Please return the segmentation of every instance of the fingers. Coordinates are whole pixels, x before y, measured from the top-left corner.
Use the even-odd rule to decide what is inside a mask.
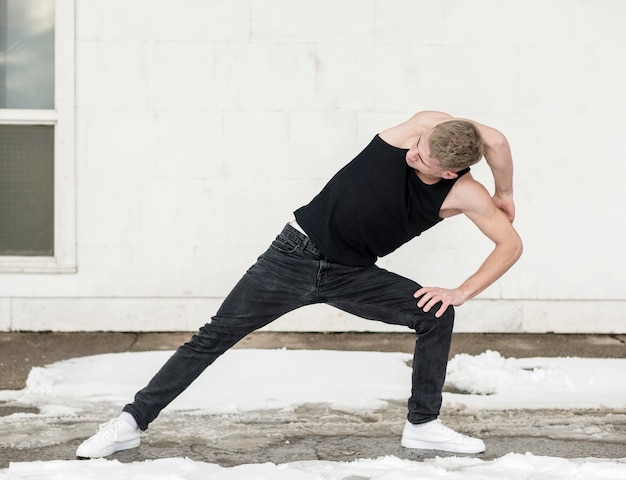
[[[442,301],[441,306],[437,312],[436,311],[435,316],[436,318],[440,318],[445,312],[449,306],[449,303],[445,303],[443,302]]]
[[[414,298],[418,298],[426,293],[426,292],[431,289],[424,287],[422,287],[413,294]]]
[[[435,318],[440,318],[445,312],[451,303],[445,294],[445,291],[435,288],[429,288],[422,288],[415,292],[414,297],[416,298],[421,297],[417,303],[417,306],[425,312],[429,312],[434,306],[440,303],[441,305],[435,314]]]
[[[511,205],[506,205],[502,207],[501,208],[501,209],[505,214],[511,223],[513,223],[515,216],[515,210],[513,206]]]
[[[494,195],[493,200],[498,209],[502,211],[507,217],[512,224],[515,217],[515,205],[513,199],[509,197],[504,198],[500,198]]]

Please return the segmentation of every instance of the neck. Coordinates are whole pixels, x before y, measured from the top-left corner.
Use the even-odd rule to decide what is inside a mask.
[[[414,170],[414,172],[422,182],[428,185],[432,185],[438,183],[441,179],[442,181],[442,177],[430,176],[418,171],[419,170]]]

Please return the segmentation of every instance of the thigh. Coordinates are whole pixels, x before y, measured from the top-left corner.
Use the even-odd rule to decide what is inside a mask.
[[[235,323],[242,322],[257,328],[298,307],[312,303],[316,272],[318,262],[301,249],[300,245],[279,235],[266,252],[262,254],[231,291],[222,304],[212,322],[228,322]]]
[[[417,306],[417,300],[412,296],[421,286],[415,281],[376,266],[361,268],[346,267],[341,265],[331,265],[332,272],[328,276],[328,293],[325,299],[326,303],[363,318],[380,321],[391,324],[404,325],[415,330],[419,333],[429,323],[435,321],[435,307],[427,313]]]

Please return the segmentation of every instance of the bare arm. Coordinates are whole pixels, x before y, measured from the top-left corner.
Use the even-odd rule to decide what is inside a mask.
[[[512,225],[515,214],[512,180],[513,172],[512,157],[509,145],[505,136],[497,130],[467,119],[458,119],[472,122],[478,129],[484,142],[484,155],[494,177],[496,191],[492,198],[485,188],[473,179],[470,174],[464,175],[455,185],[442,206],[442,214],[452,215],[463,212],[495,245],[490,255],[485,259],[480,268],[457,288],[447,289],[436,287],[425,287],[415,292],[414,297],[419,299],[417,305],[427,311],[441,301],[441,306],[435,315],[439,318],[450,304],[457,306],[472,298],[499,279],[517,260],[522,252],[522,241]],[[409,148],[421,134],[439,124],[456,118],[446,113],[435,111],[423,111],[417,113],[404,122],[380,133],[381,138],[393,145],[402,148]]]
[[[400,148],[410,148],[411,146],[421,134],[440,123],[455,119],[450,115],[444,112],[432,111],[420,111],[401,124],[392,127],[380,132],[380,137],[388,143]]]
[[[484,148],[484,156],[492,172],[495,184],[495,192],[493,196],[493,201],[496,206],[505,213],[509,221],[513,222],[515,215],[515,208],[513,198],[513,164],[511,150],[507,139],[502,133],[495,129],[478,123],[472,120],[468,120],[478,128],[483,140]]]
[[[464,120],[472,123],[477,127],[483,140],[485,158],[492,172],[495,183],[495,192],[493,196],[493,203],[506,214],[507,218],[512,222],[515,217],[515,208],[513,198],[513,165],[511,152],[508,141],[502,133],[495,129],[469,119],[457,118],[459,120]],[[442,123],[456,118],[444,112],[434,111],[420,111],[404,122],[380,133],[381,138],[392,145],[402,148],[410,148],[413,142],[425,131]]]
[[[492,284],[504,274],[518,259],[522,252],[522,244],[521,239],[504,213],[495,205],[486,189],[468,174],[458,181],[446,201],[449,208],[461,211],[490,239],[494,242],[494,249],[484,261],[477,271],[464,281],[459,287],[452,289],[447,289],[436,287],[424,287],[415,292],[414,297],[419,299],[417,305],[427,312],[436,304],[441,302],[441,306],[434,316],[441,317],[449,305],[458,306],[472,298]]]

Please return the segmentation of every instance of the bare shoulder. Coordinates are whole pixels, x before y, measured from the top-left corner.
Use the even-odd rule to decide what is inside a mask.
[[[497,207],[486,188],[468,173],[459,179],[442,205],[442,218],[456,214],[462,213],[477,226],[479,230],[497,245],[503,245],[516,249],[515,260],[521,255],[522,244],[520,238],[506,214]]]
[[[444,112],[436,111],[425,110],[417,113],[410,118],[404,123],[411,124],[420,124],[429,126],[430,129],[440,123],[455,119],[452,115]]]
[[[421,134],[441,123],[455,118],[445,112],[431,111],[420,111],[401,124],[394,126],[379,133],[380,137],[388,143],[397,147],[404,148],[409,148]]]
[[[497,209],[487,189],[481,183],[474,179],[471,173],[467,173],[457,180],[441,206],[441,217],[444,218],[463,213],[469,216],[476,214],[488,215],[492,213]]]

